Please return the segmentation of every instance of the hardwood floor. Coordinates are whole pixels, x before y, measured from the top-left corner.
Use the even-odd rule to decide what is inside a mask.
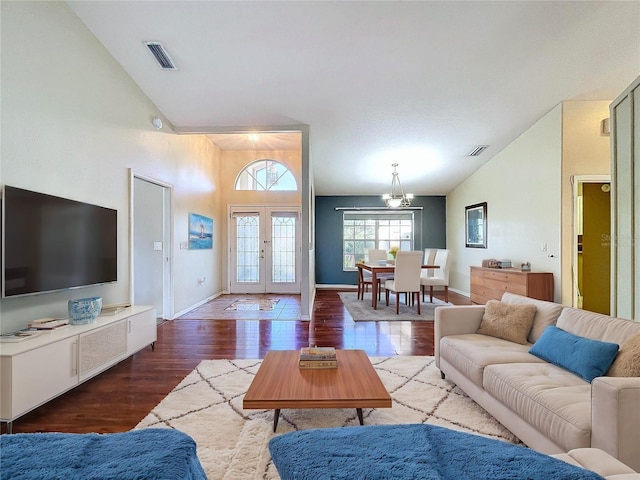
[[[263,358],[267,351],[273,349],[296,349],[311,345],[333,346],[337,348],[362,349],[370,356],[413,355],[433,355],[433,322],[354,322],[344,307],[336,290],[322,290],[317,293],[311,321],[300,321],[299,296],[279,295],[263,296],[279,300],[272,311],[262,311],[241,304],[235,312],[225,310],[236,296],[224,295],[175,320],[158,325],[158,338],[154,350],[147,348],[79,386],[16,420],[13,424],[13,432],[58,432],[81,433],[93,432],[106,433],[130,430],[182,380],[203,359]],[[470,304],[468,297],[449,292],[449,301],[455,304]],[[2,424],[2,432],[6,432],[6,425]]]

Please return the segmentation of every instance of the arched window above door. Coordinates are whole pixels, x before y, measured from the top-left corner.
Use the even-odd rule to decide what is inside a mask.
[[[298,187],[294,176],[288,168],[283,164],[275,160],[269,159],[261,159],[253,162],[246,166],[239,174],[236,180],[234,188],[236,190],[271,191],[297,191]]]

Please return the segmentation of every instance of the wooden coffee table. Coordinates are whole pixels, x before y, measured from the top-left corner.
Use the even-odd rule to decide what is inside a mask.
[[[268,351],[243,400],[243,409],[274,409],[273,429],[276,430],[281,408],[299,409],[304,408],[355,408],[361,425],[363,425],[363,417],[362,408],[391,408],[392,400],[364,351],[360,350],[337,350],[338,369],[302,369],[298,368],[299,351],[295,350]]]

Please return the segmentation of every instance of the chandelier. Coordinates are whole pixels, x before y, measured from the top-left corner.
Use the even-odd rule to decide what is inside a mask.
[[[400,182],[397,170],[398,163],[393,163],[392,166],[394,170],[392,174],[392,179],[390,193],[382,195],[382,197],[388,207],[390,208],[409,207],[415,195],[411,194],[405,194]]]

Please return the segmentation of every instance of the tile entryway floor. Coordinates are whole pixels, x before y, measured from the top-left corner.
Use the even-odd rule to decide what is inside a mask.
[[[300,320],[300,295],[278,294],[262,294],[256,295],[234,294],[226,294],[216,298],[179,317],[179,319],[242,320]]]

